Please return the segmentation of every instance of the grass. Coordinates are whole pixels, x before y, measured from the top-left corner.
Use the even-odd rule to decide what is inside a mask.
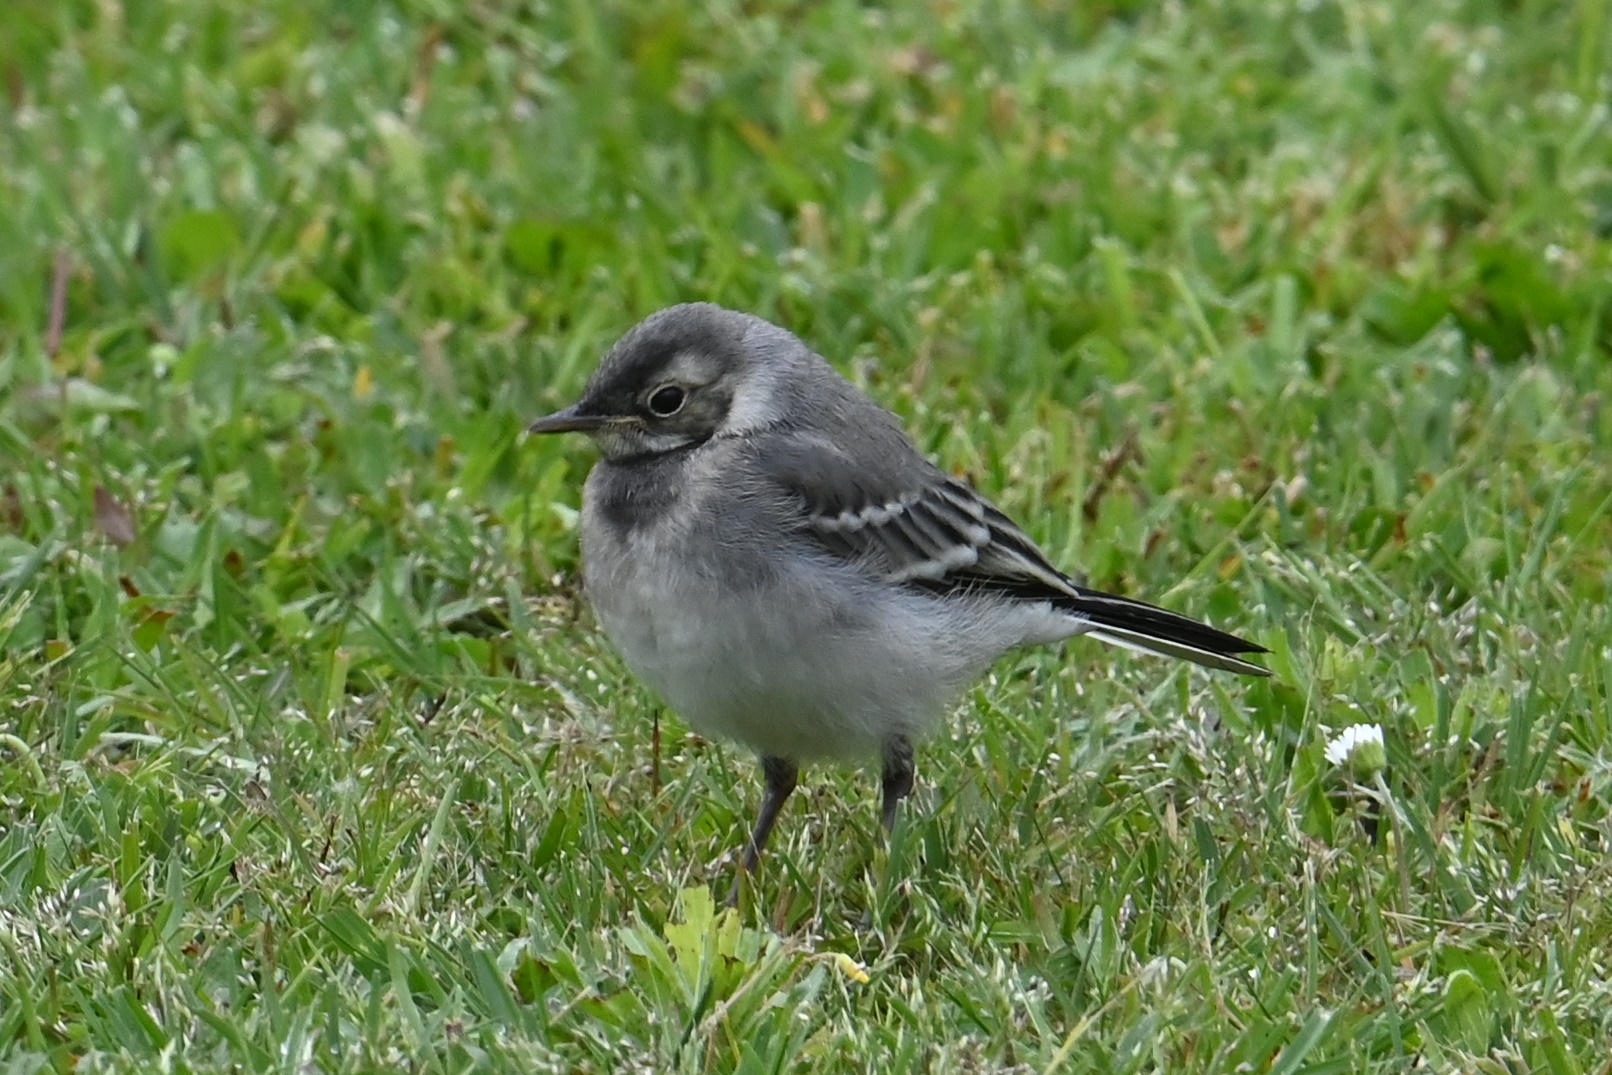
[[[1612,1028],[1612,754],[1612,517],[1612,80],[1612,21],[1603,2],[1134,3],[710,4],[487,0],[330,4],[10,0],[0,17],[0,1071],[423,1071],[1607,1072]],[[1091,581],[1209,617],[1274,649],[1269,683],[1205,676],[1080,642],[1005,660],[920,756],[921,790],[886,856],[867,774],[812,770],[740,915],[714,911],[759,792],[751,758],[686,734],[636,685],[575,600],[575,510],[588,447],[520,438],[524,422],[570,399],[611,339],[653,308],[697,297],[752,310],[791,326],[902,416],[928,452],[969,477]],[[1389,757],[1380,808],[1322,758],[1329,735],[1356,721],[1383,725]]]

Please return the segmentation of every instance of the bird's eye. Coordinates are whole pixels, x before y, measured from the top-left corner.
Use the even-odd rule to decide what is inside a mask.
[[[648,401],[649,410],[657,417],[669,417],[677,413],[685,403],[686,395],[684,389],[676,385],[665,385],[654,391]]]

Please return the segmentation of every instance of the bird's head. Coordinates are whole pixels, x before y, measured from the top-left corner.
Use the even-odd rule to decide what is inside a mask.
[[[616,460],[666,454],[721,436],[737,436],[782,422],[792,373],[816,357],[792,334],[755,317],[706,303],[674,306],[652,315],[625,334],[604,357],[576,404],[535,421],[528,429],[533,433],[585,432],[595,440],[605,458]]]

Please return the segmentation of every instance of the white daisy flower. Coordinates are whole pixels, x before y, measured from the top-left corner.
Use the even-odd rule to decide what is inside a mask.
[[[1325,750],[1325,758],[1334,765],[1347,766],[1356,777],[1368,778],[1385,769],[1387,761],[1383,732],[1378,724],[1357,724],[1345,728],[1330,741]]]

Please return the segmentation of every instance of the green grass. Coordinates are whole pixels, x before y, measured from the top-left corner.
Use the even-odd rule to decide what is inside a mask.
[[[1612,621],[1612,123],[1612,17],[1602,0],[1143,4],[934,0],[877,14],[850,2],[692,5],[599,0],[355,3],[7,0],[0,33],[0,1071],[443,1071],[1606,1072],[1612,1031]],[[575,601],[575,514],[588,446],[520,438],[524,422],[570,399],[614,336],[660,305],[704,297],[788,324],[904,417],[926,451],[968,476],[1090,581],[1197,613],[1272,647],[1270,682],[1201,675],[1082,642],[1005,660],[920,756],[921,789],[886,856],[867,774],[812,770],[741,915],[713,913],[759,793],[752,759],[685,733],[637,686]],[[1389,748],[1382,816],[1322,756],[1329,735],[1351,722],[1381,723]]]

